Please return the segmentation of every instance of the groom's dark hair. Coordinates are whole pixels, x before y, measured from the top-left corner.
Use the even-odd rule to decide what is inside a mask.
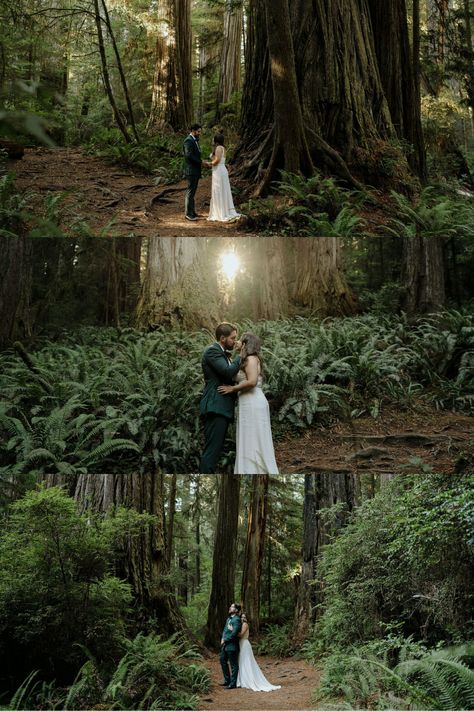
[[[199,129],[203,127],[198,123],[193,123],[190,127],[190,129],[191,131]]]
[[[216,339],[218,342],[221,336],[229,337],[233,331],[237,331],[236,326],[232,324],[227,322],[223,322],[217,326],[215,333]]]
[[[234,607],[235,607],[237,612],[240,613],[241,609],[241,605],[237,603],[233,603]]]

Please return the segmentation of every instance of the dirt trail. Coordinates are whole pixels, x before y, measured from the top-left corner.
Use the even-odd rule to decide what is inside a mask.
[[[451,474],[462,464],[460,457],[474,457],[474,422],[472,417],[458,413],[436,411],[427,409],[417,413],[405,412],[393,408],[384,410],[378,419],[363,417],[347,422],[337,422],[332,427],[306,430],[298,439],[292,436],[275,443],[277,464],[281,473],[327,472],[336,473],[394,473],[407,471],[406,466],[411,458],[417,458],[437,472]]]
[[[270,692],[255,692],[248,689],[241,689],[227,690],[219,685],[222,681],[222,673],[217,656],[205,664],[211,672],[212,678],[212,684],[210,692],[202,697],[199,711],[232,711],[242,709],[246,711],[301,711],[314,708],[311,699],[312,692],[317,686],[319,682],[319,671],[302,660],[297,660],[290,658],[279,659],[265,656],[256,658],[259,665],[267,679],[274,685],[281,685],[281,689]]]
[[[242,235],[243,221],[229,224],[207,222],[211,192],[211,178],[208,170],[200,181],[196,197],[196,209],[204,217],[196,222],[189,222],[184,217],[184,201],[185,181],[172,185],[155,186],[151,178],[132,170],[108,163],[103,159],[87,155],[79,148],[30,148],[25,150],[23,159],[9,162],[9,169],[16,174],[15,184],[21,190],[33,191],[33,204],[39,212],[47,193],[67,192],[67,196],[62,204],[61,228],[69,233],[71,223],[78,220],[86,221],[96,233],[106,229],[106,234],[121,236],[220,236],[225,237]]]

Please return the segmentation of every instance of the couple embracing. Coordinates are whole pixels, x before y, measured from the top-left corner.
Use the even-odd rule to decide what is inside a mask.
[[[234,474],[278,474],[272,438],[269,405],[262,389],[263,375],[260,339],[253,333],[244,333],[239,341],[237,337],[237,328],[232,324],[225,322],[218,325],[215,332],[216,340],[203,354],[202,363],[205,385],[200,405],[200,412],[204,422],[205,443],[200,465],[200,472],[204,474],[214,473],[223,447],[228,427],[234,418],[234,406],[238,398],[238,411],[236,433],[236,455]],[[233,359],[233,349],[241,352]]]
[[[257,691],[270,691],[282,688],[269,683],[263,674],[255,659],[249,639],[249,625],[246,617],[238,603],[232,603],[229,609],[229,614],[222,632],[220,660],[224,678],[223,686],[228,689],[245,688]]]

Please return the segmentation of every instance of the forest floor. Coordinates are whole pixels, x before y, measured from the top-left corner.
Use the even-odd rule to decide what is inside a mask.
[[[26,148],[23,159],[9,162],[9,169],[16,175],[15,184],[20,191],[29,191],[32,195],[30,205],[38,217],[44,213],[44,202],[47,195],[64,194],[60,210],[60,225],[63,231],[69,235],[75,223],[85,222],[94,234],[108,236],[178,236],[227,237],[242,234],[243,220],[229,224],[209,222],[204,218],[208,215],[211,192],[211,173],[205,170],[196,195],[196,209],[203,217],[195,222],[187,221],[184,216],[184,203],[185,181],[170,185],[154,185],[152,178],[130,168],[124,168],[98,157],[89,155],[79,148]]]
[[[330,426],[308,429],[298,436],[288,435],[281,440],[275,442],[276,458],[281,473],[327,472],[336,473],[401,473],[410,469],[409,461],[415,459],[424,464],[432,467],[435,472],[450,474],[461,468],[463,459],[472,459],[474,455],[474,419],[464,414],[425,408],[420,411],[403,411],[392,406],[383,410],[376,419],[366,416],[345,422],[339,421]]]
[[[201,698],[200,711],[230,711],[242,709],[246,711],[301,711],[314,708],[311,698],[312,693],[319,683],[319,671],[305,661],[292,658],[274,658],[266,656],[256,657],[258,663],[269,682],[275,685],[281,685],[281,689],[270,692],[255,692],[248,689],[242,689],[228,690],[220,686],[222,674],[217,654],[210,660],[206,661],[205,665],[211,671],[212,681],[211,691]]]

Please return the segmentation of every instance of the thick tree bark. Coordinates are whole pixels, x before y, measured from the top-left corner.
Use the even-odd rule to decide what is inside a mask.
[[[176,237],[165,238],[155,237],[149,240],[148,247],[147,264],[137,310],[137,325],[141,327],[153,327],[159,325],[176,325],[192,329],[213,327],[219,320],[217,301],[217,290],[216,270],[209,264],[205,239],[189,237],[182,238]]]
[[[229,102],[233,94],[241,88],[241,48],[243,13],[243,6],[241,2],[238,5],[235,0],[226,0],[226,4],[224,14],[224,27],[221,57],[219,80],[216,98],[216,111],[215,122],[219,123],[221,116],[220,104]]]
[[[403,265],[402,282],[405,288],[405,293],[402,306],[409,313],[425,313],[439,310],[445,306],[445,292],[443,247],[442,238],[417,236],[412,238],[405,238],[403,246]]]
[[[48,486],[68,484],[70,495],[74,496],[80,511],[90,510],[99,513],[111,513],[118,505],[154,515],[156,521],[144,533],[125,538],[121,543],[121,560],[116,573],[131,584],[138,603],[143,607],[144,619],[154,616],[163,634],[170,635],[177,631],[187,634],[186,624],[172,591],[168,580],[169,572],[165,528],[163,475],[158,471],[145,473],[141,472],[129,474],[87,474],[79,475],[75,482],[60,476],[48,477],[46,482]]]
[[[212,588],[209,603],[205,639],[205,646],[214,649],[219,649],[222,630],[227,616],[230,604],[234,602],[235,588],[235,573],[236,563],[240,482],[240,477],[232,475],[221,475],[218,515],[216,530],[213,557]]]
[[[307,635],[317,615],[316,607],[321,599],[320,589],[316,583],[318,559],[322,547],[329,541],[332,534],[345,525],[349,514],[354,508],[355,502],[354,481],[352,475],[327,473],[329,474],[305,474],[304,524],[301,579],[298,592],[298,598],[294,616],[293,641],[295,645],[300,643]],[[330,507],[335,504],[345,504],[344,509],[338,511],[330,522],[322,517],[320,511]]]
[[[252,271],[253,317],[256,320],[262,319],[275,320],[288,316],[289,306],[287,280],[285,266],[285,257],[284,250],[285,238],[279,237],[259,237],[257,242],[254,237],[249,239],[251,243],[253,255],[251,259]]]
[[[152,104],[147,129],[161,129],[166,126],[170,127],[176,131],[182,131],[188,128],[192,120],[193,111],[192,104],[192,43],[191,20],[191,0],[166,0],[159,12],[163,17],[159,28],[155,52],[155,70],[152,95]]]
[[[269,480],[269,475],[255,475],[252,479],[252,495],[248,519],[247,534],[242,582],[241,597],[243,608],[247,615],[253,631],[258,632],[260,624],[260,595],[265,533],[267,510],[267,503]]]
[[[241,143],[236,152],[236,160],[239,170],[248,177],[258,176],[269,167],[279,129],[277,123],[283,115],[296,117],[296,154],[299,149],[298,115],[302,114],[307,144],[314,164],[329,169],[351,183],[355,182],[348,169],[351,165],[360,170],[373,159],[373,148],[376,143],[379,150],[394,132],[379,75],[368,6],[364,0],[316,0],[312,3],[296,0],[289,5],[289,14],[294,58],[292,71],[288,73],[289,59],[283,57],[281,67],[287,83],[296,75],[297,96],[278,113],[275,89],[268,91],[271,73],[265,50],[268,42],[267,27],[262,11],[263,0],[253,0],[250,6],[249,33],[249,54],[247,63],[245,96],[251,99],[242,116]],[[282,18],[287,17],[288,1],[280,0],[277,6],[264,5],[271,11],[267,21],[271,21],[278,6]],[[281,154],[277,162],[277,169],[289,169]],[[291,47],[283,36],[279,41],[282,52]],[[294,91],[286,91],[286,101],[295,96]],[[277,48],[273,48],[273,57],[278,58]],[[281,131],[288,130],[283,123]],[[274,76],[278,68],[274,63]]]
[[[0,256],[0,346],[5,346],[17,339],[27,338],[31,336],[33,327],[31,305],[32,267],[33,245],[31,239],[23,236],[1,237],[2,245]]]
[[[386,0],[383,4],[378,0],[368,0],[370,8],[375,46],[380,74],[383,87],[390,111],[392,122],[399,138],[408,142],[413,148],[413,153],[409,153],[408,159],[412,167],[422,180],[426,180],[426,161],[421,123],[421,108],[418,76],[419,55],[414,54],[417,46],[419,51],[419,19],[415,10],[413,16],[413,53],[411,52],[408,32],[407,13],[405,0]],[[414,24],[418,20],[418,27]]]
[[[320,316],[339,315],[347,315],[355,312],[357,305],[356,299],[348,285],[343,271],[341,247],[341,242],[338,238],[324,237],[309,237],[305,238],[294,238],[286,241],[287,251],[289,256],[288,263],[293,265],[292,277],[290,281],[290,298],[298,309],[303,309],[306,314],[310,310]]]

